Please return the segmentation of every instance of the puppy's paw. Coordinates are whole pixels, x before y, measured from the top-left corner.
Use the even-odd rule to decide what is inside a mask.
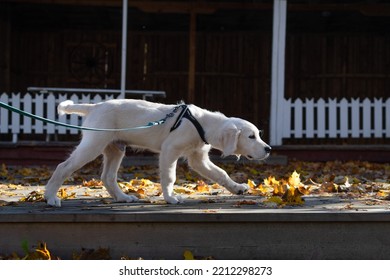
[[[240,195],[244,194],[245,193],[249,190],[249,186],[246,184],[237,184],[233,189],[233,193]]]
[[[126,195],[124,194],[114,200],[116,200],[116,202],[127,202],[125,203],[137,202],[139,200],[136,196],[130,195]]]
[[[54,196],[55,197],[45,197],[47,204],[47,205],[55,207],[61,207],[61,201],[58,197]]]
[[[183,203],[184,201],[182,197],[180,196],[170,196],[168,197],[164,197],[165,201],[169,204],[176,204]]]

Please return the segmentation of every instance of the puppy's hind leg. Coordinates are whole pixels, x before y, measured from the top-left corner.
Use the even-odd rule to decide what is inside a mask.
[[[117,183],[117,173],[120,166],[122,160],[125,154],[125,144],[117,142],[116,143],[112,143],[108,145],[105,149],[103,153],[104,159],[104,165],[102,175],[102,180],[104,183],[107,190],[116,202],[131,202],[138,201],[137,197],[130,195],[126,195],[120,188]]]
[[[75,171],[79,169],[87,163],[93,160],[102,153],[104,146],[107,144],[101,141],[97,142],[98,141],[89,141],[85,137],[67,160],[58,165],[52,176],[48,182],[45,189],[45,198],[48,205],[59,207],[61,206],[60,200],[57,196],[57,192],[64,180],[68,177]]]

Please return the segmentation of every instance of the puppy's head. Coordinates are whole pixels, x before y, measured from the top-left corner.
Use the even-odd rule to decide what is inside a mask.
[[[222,148],[223,156],[234,155],[239,157],[242,155],[246,157],[251,160],[264,160],[269,156],[272,148],[261,139],[261,135],[262,133],[256,126],[249,122],[238,118],[229,118],[226,122],[222,128]]]

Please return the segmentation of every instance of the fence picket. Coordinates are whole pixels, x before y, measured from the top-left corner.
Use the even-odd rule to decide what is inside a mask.
[[[74,114],[71,114],[70,117],[70,124],[75,125],[79,125],[82,123],[78,120],[80,119],[78,115]],[[79,103],[79,97],[75,94],[73,94],[70,98],[75,104]],[[75,129],[70,129],[70,134],[77,134],[79,131]]]
[[[386,137],[390,138],[390,98],[388,98],[385,104],[385,112],[386,116],[384,121],[385,121],[386,126],[384,130]]]
[[[295,107],[294,116],[294,137],[301,138],[302,138],[303,133],[302,132],[303,127],[302,122],[303,115],[302,111],[303,107],[303,102],[299,99],[298,98],[295,102],[295,104],[294,109]]]
[[[291,106],[291,99],[287,99],[284,103],[283,106],[282,110],[283,110],[285,118],[283,122],[283,126],[282,129],[283,129],[282,133],[282,137],[285,138],[290,138],[291,136],[291,130],[290,132],[291,126],[291,120],[292,116],[290,110]]]
[[[342,138],[347,138],[348,136],[349,131],[348,128],[349,118],[348,116],[349,104],[347,99],[343,98],[339,103],[340,116],[339,118],[340,128],[339,133]]]
[[[329,124],[328,133],[330,138],[336,138],[337,136],[337,103],[336,99],[329,99],[328,103],[327,105],[329,113],[328,119]]]
[[[318,100],[317,105],[317,136],[320,138],[325,138],[325,125],[326,121],[325,108],[325,100],[321,98],[321,99]]]
[[[20,132],[20,127],[21,129],[20,122],[20,115],[16,113],[12,113],[11,122],[12,124],[11,129],[13,136],[13,141],[15,144],[18,140],[18,135]],[[12,98],[11,102],[14,107],[20,108],[20,100],[19,95],[20,97],[20,93],[18,94],[12,94]]]
[[[9,132],[9,111],[3,108],[0,108],[0,133],[8,134]],[[7,94],[5,93],[4,93],[0,95],[0,101],[7,104],[9,103],[9,99]]]
[[[28,92],[24,97],[22,102],[24,106],[23,105],[23,110],[27,112],[31,113],[33,112],[32,109],[33,102],[32,101],[33,98],[32,97]],[[23,119],[23,132],[26,133],[32,133],[32,119],[26,116],[24,116]]]
[[[314,100],[312,99],[306,99],[306,137],[311,138],[315,137],[314,136]]]
[[[47,97],[47,118],[50,119],[54,120],[56,116],[56,109],[55,111],[56,106],[55,97],[53,93],[50,93]],[[54,124],[46,124],[46,130],[48,134],[54,134],[55,132],[55,128]]]
[[[67,100],[67,95],[65,94],[60,94],[58,97],[58,105],[57,103],[56,106],[56,110],[59,103],[61,103],[63,101]],[[60,134],[66,134],[67,129],[65,127],[61,126],[57,126],[57,133]],[[62,116],[57,115],[57,121],[65,123],[67,122],[67,115],[60,115]]]
[[[357,138],[360,137],[360,103],[359,99],[352,99],[351,102],[351,135],[353,138]]]
[[[364,137],[368,138],[371,137],[371,103],[369,99],[367,98],[365,99],[364,100],[362,104],[363,110],[362,118],[363,116],[363,130],[362,132]]]
[[[383,106],[382,99],[376,99],[375,97],[373,107],[374,105],[374,136],[375,138],[379,138],[382,137],[383,133],[382,131],[383,123],[384,119],[382,115],[382,108]]]
[[[36,95],[34,100],[35,110],[35,114],[39,116],[44,116],[44,100],[43,95]],[[43,131],[43,127],[44,123],[40,121],[35,121],[35,126],[34,124],[35,132],[35,133],[42,134],[44,130]]]

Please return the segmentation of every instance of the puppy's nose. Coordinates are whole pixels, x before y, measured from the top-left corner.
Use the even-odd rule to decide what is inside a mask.
[[[264,148],[266,153],[269,154],[271,151],[273,149],[269,146],[268,146]]]

